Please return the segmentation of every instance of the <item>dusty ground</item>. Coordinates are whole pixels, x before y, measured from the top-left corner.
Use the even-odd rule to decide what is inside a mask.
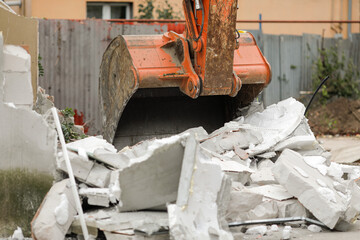
[[[291,235],[291,239],[302,240],[343,240],[347,239],[351,240],[360,239],[360,222],[354,224],[350,230],[346,232],[330,231],[325,229],[319,233],[315,233],[308,230],[299,226],[297,227],[292,226]],[[265,240],[271,240],[282,239],[282,234],[283,226],[279,226],[279,231],[275,232],[268,231],[268,232],[265,236],[257,235],[246,235],[240,232],[239,227],[238,229],[234,228],[232,231],[234,235],[234,239],[237,240],[243,239],[250,240],[254,240],[258,239]]]
[[[319,103],[316,99],[311,107],[308,112],[307,117],[309,120],[309,124],[311,128],[315,135],[328,135],[326,134],[335,135],[356,135],[360,134],[360,100],[351,100],[344,98],[332,98],[327,104],[323,105]]]

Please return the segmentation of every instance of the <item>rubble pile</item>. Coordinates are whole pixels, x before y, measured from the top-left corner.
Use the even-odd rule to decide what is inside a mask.
[[[91,236],[106,239],[169,239],[169,234],[172,239],[232,239],[240,234],[257,235],[264,235],[279,231],[278,227],[269,222],[269,227],[263,225],[241,229],[228,227],[238,226],[247,221],[296,217],[313,221],[324,228],[345,230],[357,220],[360,210],[360,190],[356,181],[360,176],[360,167],[330,163],[330,154],[322,148],[311,131],[304,116],[305,107],[293,97],[263,109],[256,102],[251,105],[244,116],[227,123],[221,128],[209,134],[201,127],[190,129],[185,132],[168,138],[147,140],[119,151],[100,137],[90,137],[67,144],[67,148],[71,151],[69,155],[81,198],[87,227]],[[45,198],[32,223],[33,239],[63,239],[67,235],[82,234],[79,220],[71,193],[63,153],[59,152],[56,170],[63,173],[62,178],[54,185]],[[283,240],[291,237],[291,226],[286,226],[282,233]],[[323,229],[318,226],[309,224],[309,231],[318,232]]]

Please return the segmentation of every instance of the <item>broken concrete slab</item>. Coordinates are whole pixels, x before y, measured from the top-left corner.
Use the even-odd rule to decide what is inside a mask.
[[[243,122],[239,122],[231,121],[232,122],[225,123],[224,127],[217,130],[210,134],[206,140],[202,142],[201,146],[206,149],[220,154],[226,151],[234,150],[236,147],[245,149],[252,145],[259,144],[262,140],[261,134],[257,131],[253,131],[252,129],[248,129],[244,126]]]
[[[265,197],[276,200],[280,201],[288,199],[293,198],[293,195],[292,195],[282,186],[278,184],[271,184],[267,185],[254,187],[249,187],[248,189],[249,191],[263,195]]]
[[[110,190],[107,188],[80,188],[79,191],[79,195],[87,198],[87,203],[90,205],[94,206],[109,207],[110,205]]]
[[[247,213],[252,209],[259,205],[263,202],[263,196],[264,195],[249,191],[247,188],[244,188],[239,191],[240,190],[232,190],[230,194],[230,202],[227,210],[226,217],[227,221],[231,222],[242,221],[248,220],[248,216]]]
[[[85,182],[88,177],[90,172],[94,165],[94,162],[92,161],[87,160],[86,158],[82,157],[77,154],[73,152],[69,151],[68,153],[72,168],[75,177],[79,180],[83,182]],[[57,155],[60,155],[58,160],[57,163],[57,169],[67,173],[67,169],[64,157],[63,156],[62,152],[61,152]]]
[[[190,194],[186,193],[188,197],[186,205],[172,204],[168,205],[169,223],[171,237],[175,239],[210,239],[214,238],[221,239],[233,239],[232,235],[225,230],[227,225],[224,218],[227,204],[231,184],[230,181],[221,170],[220,166],[212,162],[199,151],[196,161],[196,168],[192,171],[188,172],[186,179],[183,174],[180,181],[188,182],[190,178],[192,183],[188,190]],[[180,192],[178,198],[182,198]]]
[[[166,212],[154,211],[148,211],[126,212],[118,212],[117,207],[113,207],[105,209],[89,211],[84,214],[87,226],[95,227],[103,230],[104,231],[112,232],[126,230],[133,230],[137,229],[142,231],[149,235],[162,229],[168,229],[169,224],[168,220],[168,216]],[[72,225],[72,229],[75,226],[80,226],[80,222],[76,218]]]
[[[112,171],[100,164],[95,163],[90,171],[86,180],[86,184],[97,187],[102,188],[108,187],[109,183],[111,172]]]
[[[119,179],[119,171],[112,171],[110,175],[110,180],[108,186],[108,188],[90,188],[86,185],[84,184],[80,184],[80,186],[79,195],[87,198],[87,203],[90,205],[96,206],[109,207],[110,203],[115,204],[119,203],[121,193]]]
[[[249,127],[260,132],[262,136],[263,140],[260,144],[250,147],[247,151],[251,157],[252,156],[262,153],[275,146],[278,142],[282,141],[292,133],[298,126],[303,118],[305,109],[304,105],[293,98],[289,98],[280,102],[269,106],[262,112],[257,112],[250,115],[245,118],[244,123],[249,125]]]
[[[274,165],[273,170],[274,175],[278,182],[286,188],[289,193],[298,198],[299,201],[318,219],[332,229],[342,219],[347,207],[347,199],[339,195],[333,185],[333,179],[323,175],[317,170],[307,164],[301,155],[291,150],[285,149]]]
[[[96,149],[94,152],[92,157],[98,161],[117,169],[122,169],[128,166],[130,162],[130,158],[124,154],[120,153],[114,153],[105,149]]]
[[[45,197],[41,205],[32,221],[31,226],[33,237],[34,239],[43,240],[52,239],[57,240],[64,239],[65,235],[67,232],[77,212],[76,210],[75,203],[70,187],[70,179],[66,179],[62,181],[54,184],[48,193]]]
[[[17,108],[12,104],[0,103],[0,130],[1,134],[0,141],[0,146],[1,158],[8,161],[0,161],[0,169],[21,168],[34,169],[41,172],[52,173],[56,162],[57,146],[57,135],[55,130],[48,125],[42,116],[31,110],[23,108]]]
[[[96,137],[91,136],[86,138],[72,142],[67,144],[67,147],[68,149],[78,151],[78,149],[79,147],[84,149],[87,153],[94,154],[94,151],[98,149],[104,149],[109,151],[113,153],[116,153],[117,151],[115,147],[104,139],[97,137]]]
[[[46,113],[53,107],[54,107],[54,98],[45,93],[45,90],[40,87],[38,87],[36,103],[35,104],[33,107],[33,110],[42,115]]]
[[[309,126],[306,118],[304,117],[303,117],[300,123],[294,131],[285,139],[277,144],[274,148],[275,151],[281,151],[287,148],[294,150],[314,150],[314,146],[316,142],[316,139]]]
[[[121,193],[121,201],[118,208],[122,211],[128,211],[144,209],[158,206],[176,200],[182,163],[184,157],[189,157],[184,154],[184,147],[183,142],[185,143],[189,134],[185,135],[177,135],[167,138],[142,142],[134,148],[126,150],[123,154],[128,153],[138,157],[131,159],[129,166],[121,170],[119,174],[119,178]]]

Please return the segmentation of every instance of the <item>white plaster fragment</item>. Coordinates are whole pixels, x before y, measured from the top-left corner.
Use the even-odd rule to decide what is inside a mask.
[[[254,226],[256,227],[251,227],[244,233],[247,235],[261,235],[261,236],[265,235],[267,231],[267,227],[265,226]]]
[[[69,149],[78,151],[79,148],[81,148],[85,150],[88,153],[94,154],[94,151],[97,149],[105,149],[111,152],[116,153],[117,151],[115,147],[111,144],[106,141],[105,139],[101,139],[97,137],[89,136],[91,137],[89,137],[79,140],[66,144]]]
[[[322,228],[316,225],[312,224],[308,226],[307,229],[312,232],[317,233],[321,232],[322,230]]]
[[[291,238],[291,226],[285,226],[282,233],[282,238],[283,240],[287,240]]]
[[[251,156],[256,155],[262,153],[275,146],[279,142],[283,140],[295,130],[302,120],[305,108],[301,103],[297,101],[293,98],[289,98],[280,102],[269,106],[261,113],[257,112],[245,118],[244,123],[252,125],[254,130],[256,127],[263,137],[263,141],[259,144],[254,147],[250,147],[247,151]]]
[[[22,240],[24,239],[23,233],[21,228],[20,227],[16,227],[18,228],[16,229],[11,237],[11,239]]]
[[[56,207],[54,211],[56,222],[61,225],[65,225],[68,221],[69,217],[69,213],[68,209],[69,207],[69,203],[67,199],[67,196],[63,193],[62,192],[61,197],[60,204]]]
[[[271,226],[270,231],[274,232],[278,232],[279,230],[279,229],[278,225],[274,224],[272,225]]]

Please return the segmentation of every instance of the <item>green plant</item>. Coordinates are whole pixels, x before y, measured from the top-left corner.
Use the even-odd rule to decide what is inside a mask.
[[[39,76],[39,77],[44,76],[44,69],[41,63],[42,58],[39,54],[38,57],[38,68],[39,74],[38,72]]]
[[[144,3],[140,3],[138,6],[139,10],[138,8],[139,18],[142,19],[152,19],[154,18],[153,13],[154,7],[153,0],[145,0],[145,2]]]
[[[158,15],[158,19],[172,19],[176,18],[174,13],[173,8],[169,3],[168,0],[166,0],[164,1],[165,7],[163,8],[158,7],[156,10],[156,12]]]
[[[75,128],[73,120],[75,113],[72,108],[65,108],[65,109],[60,111],[63,116],[63,120],[61,122],[61,126],[64,136],[66,143],[71,142],[71,141],[81,139],[86,137],[86,135],[84,134],[79,133],[79,131],[76,131]]]
[[[329,80],[324,84],[321,90],[321,97],[320,101],[325,104],[328,99],[334,96],[350,98],[358,98],[360,95],[360,91],[358,79],[360,75],[359,70],[355,68],[352,59],[346,60],[343,53],[339,58],[337,46],[326,49],[321,49],[319,57],[315,62],[313,66],[314,69],[312,78],[313,82],[313,88],[316,89],[324,78],[329,75]]]

